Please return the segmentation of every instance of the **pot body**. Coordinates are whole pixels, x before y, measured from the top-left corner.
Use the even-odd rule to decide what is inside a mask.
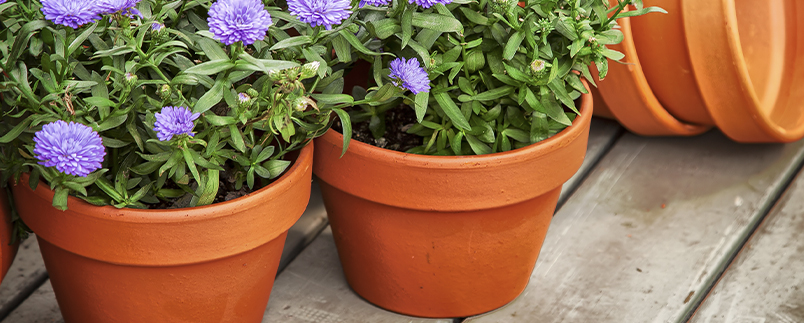
[[[592,111],[592,95],[582,96],[581,113],[570,127],[548,140],[521,149],[488,155],[451,157],[414,155],[379,148],[352,140],[346,154],[340,159],[343,136],[332,131],[317,139],[314,171],[321,180],[322,193],[347,281],[358,294],[370,302],[394,312],[423,317],[465,317],[489,311],[502,306],[517,297],[526,287],[554,212],[561,187],[579,168],[585,154]]]
[[[53,194],[43,182],[34,191],[24,184],[13,186],[15,197],[22,218],[37,235],[44,260],[65,322],[95,323],[112,322],[261,322],[276,274],[287,231],[303,213],[309,199],[312,168],[313,149],[310,145],[302,149],[295,163],[279,180],[247,196],[216,204],[192,208],[163,210],[140,210],[93,206],[73,197],[68,198],[68,211],[59,211],[50,206]]]
[[[0,187],[0,282],[5,277],[17,253],[19,245],[18,243],[12,244],[11,243],[13,231],[13,224],[11,218],[11,211],[8,196],[6,193],[6,188]]]

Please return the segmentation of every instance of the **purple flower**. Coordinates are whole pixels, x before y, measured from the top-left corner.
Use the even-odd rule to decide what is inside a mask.
[[[195,136],[192,132],[194,125],[193,121],[197,119],[200,115],[199,113],[192,113],[187,107],[176,107],[168,106],[162,108],[161,113],[155,113],[156,121],[153,130],[157,132],[157,136],[160,141],[166,141],[171,140],[174,135],[181,135],[185,134],[191,136]]]
[[[112,14],[119,13],[127,16],[133,18],[134,15],[142,17],[141,13],[134,7],[141,1],[139,0],[101,0],[97,2],[97,6],[100,14]]]
[[[0,0],[0,4],[4,3],[8,0]]]
[[[361,0],[359,4],[360,9],[366,5],[376,6],[377,7],[389,5],[389,4],[391,0]]]
[[[153,24],[152,22],[151,28],[153,32],[160,32],[165,26],[162,24],[158,22],[154,22]]]
[[[68,123],[59,120],[43,126],[41,130],[35,133],[34,139],[35,144],[34,153],[39,160],[39,164],[49,167],[55,166],[57,170],[63,173],[78,176],[85,177],[90,173],[100,168],[105,155],[105,151],[101,137],[91,127],[81,124],[72,122]]]
[[[424,8],[429,8],[439,3],[446,5],[451,3],[453,1],[451,0],[409,0],[407,1],[411,4],[415,4],[414,3]]]
[[[267,31],[272,23],[272,20],[263,3],[261,0],[219,0],[210,6],[208,21],[209,31],[214,34],[215,38],[227,45],[240,41],[245,45],[253,44],[256,40],[263,40]]]
[[[390,77],[395,85],[409,90],[415,94],[422,92],[429,92],[430,88],[428,74],[420,65],[416,57],[408,60],[404,58],[397,58],[390,63]]]
[[[333,25],[339,24],[350,16],[351,12],[351,5],[349,0],[287,0],[289,12],[303,22],[309,24],[313,27],[323,25],[329,31]]]
[[[98,14],[98,9],[94,0],[40,0],[43,6],[41,10],[47,19],[55,23],[67,26],[76,29],[82,25],[93,22],[99,19]]]

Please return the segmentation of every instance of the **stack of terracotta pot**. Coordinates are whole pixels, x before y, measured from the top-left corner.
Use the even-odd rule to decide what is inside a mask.
[[[604,106],[596,107],[596,115],[614,118],[634,133],[651,136],[696,135],[715,127],[737,142],[792,142],[804,137],[804,2],[797,0],[720,0],[716,1],[684,0],[644,0],[645,6],[658,6],[667,10],[669,14],[653,14],[632,19],[624,18],[619,21],[624,35],[624,42],[611,48],[625,53],[625,64],[611,64],[607,78],[598,84]]]

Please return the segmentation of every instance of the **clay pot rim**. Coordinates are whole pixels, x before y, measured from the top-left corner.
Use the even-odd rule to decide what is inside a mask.
[[[116,217],[110,220],[118,222],[153,224],[187,223],[191,222],[212,220],[216,218],[229,216],[230,212],[222,211],[226,209],[233,209],[239,211],[260,207],[259,201],[260,197],[280,195],[289,190],[294,183],[303,178],[305,171],[301,166],[312,162],[313,156],[312,144],[309,144],[300,150],[299,155],[286,172],[272,183],[256,191],[232,200],[201,206],[172,209],[142,209],[128,208],[118,209],[111,205],[103,206],[92,205],[74,196],[68,196],[68,211],[91,218],[109,221],[109,215],[126,215]],[[34,192],[37,197],[51,201],[55,193],[46,183],[40,180],[39,184]],[[30,189],[27,185],[29,174],[23,173],[20,183],[14,185],[26,185],[26,189]]]
[[[378,147],[352,139],[349,144],[348,153],[371,159],[386,159],[409,167],[440,170],[451,170],[474,169],[481,167],[520,164],[522,159],[532,159],[536,156],[543,156],[564,147],[566,142],[572,141],[583,133],[585,127],[591,122],[592,112],[592,105],[582,103],[579,110],[579,114],[568,127],[548,139],[520,148],[508,151],[482,155],[442,156],[412,154]],[[343,148],[343,135],[335,130],[330,129],[319,138]],[[591,96],[591,92],[581,96]],[[584,103],[592,100],[580,100]]]

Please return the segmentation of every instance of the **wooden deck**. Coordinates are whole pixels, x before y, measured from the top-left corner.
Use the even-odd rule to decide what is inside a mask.
[[[376,322],[380,323],[405,322],[473,323],[498,322],[689,322],[703,323],[804,322],[804,175],[798,175],[804,158],[804,142],[781,145],[747,145],[733,143],[717,131],[693,138],[643,138],[627,133],[612,122],[594,119],[586,161],[576,176],[567,183],[528,287],[516,300],[495,311],[470,318],[419,319],[385,311],[362,300],[346,284],[317,187],[307,211],[289,234],[280,269],[263,322]],[[2,323],[63,322],[34,239],[25,241],[5,281],[0,286],[0,317]]]

